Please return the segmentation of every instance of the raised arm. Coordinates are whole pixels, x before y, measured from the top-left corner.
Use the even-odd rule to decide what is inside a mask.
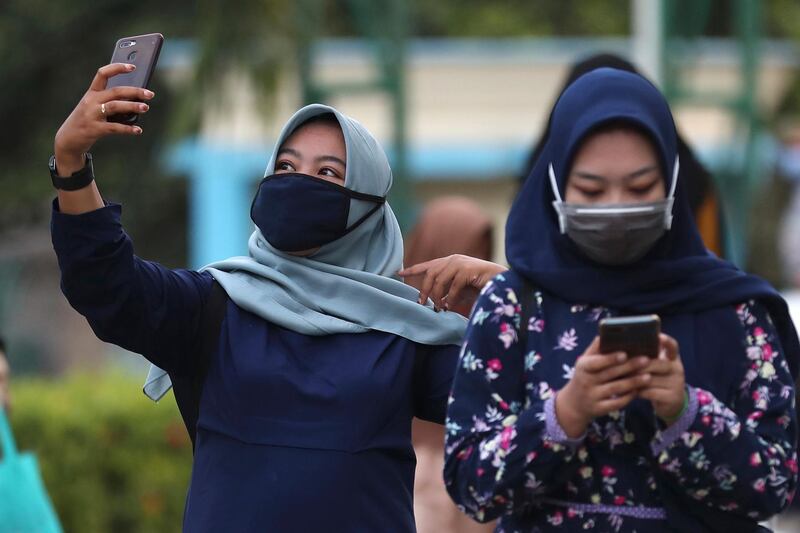
[[[92,182],[77,190],[59,190],[53,209],[51,229],[53,242],[62,275],[62,290],[73,307],[85,316],[99,338],[144,355],[153,362],[171,372],[182,372],[190,367],[189,355],[202,308],[212,283],[210,275],[184,270],[170,270],[156,263],[141,260],[134,255],[132,242],[120,225],[121,206],[105,204],[96,184]],[[139,135],[141,127],[107,122],[106,116],[121,113],[145,113],[148,104],[120,100],[124,98],[149,100],[153,95],[151,91],[129,87],[105,88],[111,76],[132,70],[133,65],[111,64],[99,69],[87,92],[60,128],[55,138],[55,160],[58,175],[69,179],[86,164],[86,154],[98,139],[112,135]]]

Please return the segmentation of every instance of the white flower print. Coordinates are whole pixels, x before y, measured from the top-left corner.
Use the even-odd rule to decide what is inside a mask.
[[[563,378],[566,380],[571,380],[574,374],[575,370],[575,368],[570,366],[566,364],[562,364],[562,368],[564,371]]]
[[[512,343],[516,342],[517,338],[517,330],[505,322],[500,324],[500,333],[498,334],[498,338],[503,344],[505,349],[508,349]]]
[[[456,422],[452,420],[448,419],[447,418],[446,425],[446,431],[451,435],[455,435],[460,431],[462,430],[462,427]]]
[[[553,349],[562,349],[568,351],[572,351],[577,347],[578,339],[575,329],[571,328],[563,333],[559,338],[557,346]]]
[[[481,297],[482,296],[487,293],[493,290],[495,286],[495,282],[494,280],[490,280],[483,288],[480,292]]]
[[[531,371],[541,359],[541,355],[537,354],[535,351],[531,351],[526,355],[525,360],[524,366],[526,371]]]
[[[515,317],[517,307],[516,305],[508,304],[501,298],[495,294],[490,294],[489,298],[496,306],[493,312],[494,316],[491,320],[495,321],[499,321],[501,317]]]
[[[752,392],[752,399],[754,403],[755,409],[766,410],[769,402],[769,388],[766,386],[760,386]]]
[[[489,317],[493,313],[485,310],[481,307],[476,310],[473,314],[471,325],[483,325],[484,320]]]
[[[490,405],[486,407],[485,417],[487,422],[491,424],[497,423],[502,420],[505,416],[494,406]]]
[[[550,398],[553,394],[552,390],[547,382],[539,382],[539,398],[542,400],[546,400]]]
[[[466,351],[468,352],[462,357],[462,368],[468,371],[475,371],[483,368],[483,361],[470,351]]]
[[[516,295],[512,288],[506,288],[506,299],[509,301],[513,304],[517,304],[518,300]]]

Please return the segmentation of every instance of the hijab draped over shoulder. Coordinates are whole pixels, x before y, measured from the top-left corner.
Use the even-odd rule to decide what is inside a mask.
[[[204,267],[222,287],[235,304],[269,322],[302,334],[320,336],[341,333],[360,333],[375,330],[394,334],[422,344],[435,345],[460,344],[466,325],[465,319],[453,313],[436,313],[431,305],[423,306],[417,303],[418,291],[402,283],[395,274],[402,268],[403,240],[396,218],[388,202],[351,232],[325,245],[308,257],[298,257],[273,248],[256,227],[248,242],[249,256],[230,258]],[[355,192],[385,197],[391,188],[392,173],[385,153],[377,141],[363,125],[330,106],[312,104],[297,111],[285,125],[276,143],[264,176],[274,173],[278,151],[290,135],[306,121],[323,114],[333,114],[342,130],[347,153],[345,187]],[[152,366],[143,390],[152,399],[159,399],[171,386],[169,376],[157,367]],[[363,217],[373,206],[362,200],[350,199],[348,226]]]

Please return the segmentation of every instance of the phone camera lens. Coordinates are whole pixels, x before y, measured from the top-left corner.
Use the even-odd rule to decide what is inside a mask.
[[[136,57],[137,53],[136,51],[133,51],[128,54],[127,59],[129,61],[134,61]]]

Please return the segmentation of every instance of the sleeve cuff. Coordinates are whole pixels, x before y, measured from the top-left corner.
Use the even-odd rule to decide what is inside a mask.
[[[121,218],[121,205],[107,202],[105,207],[77,215],[65,214],[60,211],[58,200],[54,199],[52,204],[51,221],[51,232],[54,247],[57,253],[63,248],[73,248],[76,239],[91,242],[112,242],[122,233]]]
[[[651,450],[654,456],[658,456],[680,438],[689,428],[695,421],[698,410],[698,405],[697,390],[693,387],[687,385],[688,404],[687,408],[683,415],[676,421],[664,430],[657,433],[651,445]]]
[[[545,440],[558,444],[564,445],[574,449],[581,445],[586,436],[586,432],[576,438],[570,438],[566,433],[558,421],[555,409],[555,403],[556,393],[549,398],[544,402],[545,424]]]

